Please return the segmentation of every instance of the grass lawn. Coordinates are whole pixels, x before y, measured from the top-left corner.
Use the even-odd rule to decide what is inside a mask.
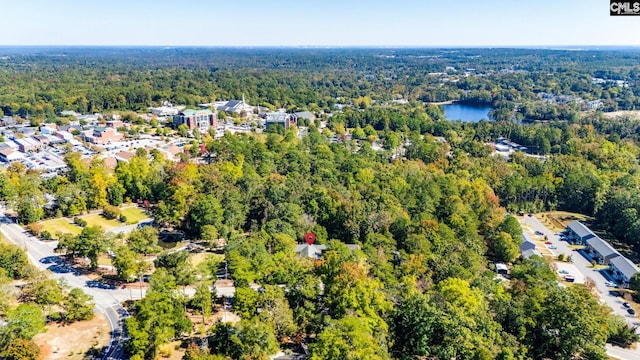
[[[171,242],[167,242],[160,240],[159,239],[158,244],[162,249],[167,250],[168,250],[181,247],[186,245],[189,243],[186,241]]]
[[[557,232],[564,230],[569,222],[576,220],[583,222],[588,222],[594,219],[593,218],[577,213],[573,213],[561,211],[552,211],[538,214],[538,219],[544,224],[552,230]]]
[[[148,215],[141,209],[137,207],[134,206],[121,209],[121,214],[125,216],[127,219],[127,223],[136,224],[140,222],[142,220],[149,218],[149,215]]]
[[[47,220],[42,222],[43,231],[47,231],[55,238],[58,232],[65,234],[73,234],[75,235],[81,233],[81,228],[76,225],[71,223],[64,218],[60,218],[56,219]]]
[[[197,253],[191,254],[191,255],[190,259],[193,266],[196,267],[200,264],[212,258],[217,258],[220,262],[224,261],[224,255],[220,254],[216,254],[201,252],[202,253]]]
[[[106,231],[112,228],[122,226],[123,224],[116,220],[111,220],[107,219],[100,214],[91,214],[80,217],[87,222],[87,226],[98,226],[102,227],[102,229]]]

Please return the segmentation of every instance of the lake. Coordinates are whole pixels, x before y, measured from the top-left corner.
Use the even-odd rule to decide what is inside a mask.
[[[446,119],[454,121],[459,120],[463,122],[477,122],[483,119],[489,120],[489,113],[492,109],[490,106],[474,105],[454,103],[455,104],[450,104],[442,105],[445,115]]]

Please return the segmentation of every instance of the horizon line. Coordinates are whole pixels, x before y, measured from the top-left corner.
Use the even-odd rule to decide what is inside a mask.
[[[55,44],[51,45],[43,44],[30,44],[24,45],[0,44],[0,48],[69,48],[89,47],[94,48],[112,48],[116,47],[131,48],[237,48],[280,48],[303,49],[347,49],[351,48],[368,49],[441,49],[456,48],[461,49],[476,48],[485,49],[498,48],[527,49],[531,48],[542,49],[591,48],[640,48],[640,44],[630,45],[604,45],[600,44],[586,45],[569,44],[565,45],[502,45],[152,45],[130,44],[102,44],[98,45],[84,44]]]

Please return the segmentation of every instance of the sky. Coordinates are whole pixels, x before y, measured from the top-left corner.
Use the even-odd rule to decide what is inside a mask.
[[[640,16],[610,16],[608,0],[385,0],[173,0],[0,0],[0,45],[137,45],[160,46],[354,46],[411,47],[482,46],[582,46],[591,45],[640,46]]]

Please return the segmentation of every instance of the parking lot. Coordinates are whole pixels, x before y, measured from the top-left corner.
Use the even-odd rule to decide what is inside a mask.
[[[621,297],[615,296],[613,292],[614,288],[610,286],[611,279],[607,278],[605,272],[597,268],[593,268],[591,264],[591,259],[586,258],[580,251],[572,249],[566,241],[562,241],[560,235],[551,231],[547,228],[534,216],[524,216],[519,218],[524,231],[529,231],[531,235],[537,232],[543,234],[537,236],[538,240],[536,245],[544,247],[544,251],[555,258],[560,254],[572,257],[573,263],[565,262],[553,261],[558,271],[565,270],[570,274],[575,276],[577,284],[580,277],[585,281],[592,280],[594,284],[594,289],[603,303],[608,305],[614,312],[622,317],[632,326],[640,326],[640,320],[627,312],[627,308],[622,304],[626,301]],[[544,236],[546,236],[549,244],[545,244]],[[543,245],[538,245],[541,241]],[[550,246],[555,248],[549,249]],[[566,274],[558,274],[562,276]]]

